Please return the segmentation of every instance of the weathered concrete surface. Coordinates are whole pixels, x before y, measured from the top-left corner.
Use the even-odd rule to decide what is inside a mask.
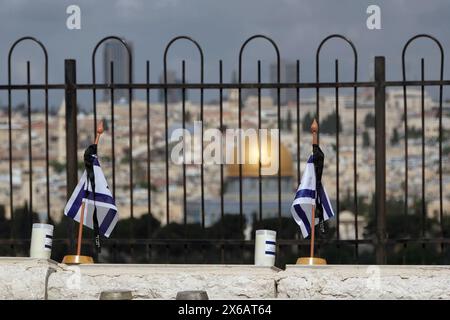
[[[287,266],[285,271],[278,274],[277,287],[278,298],[287,299],[450,299],[450,266],[371,266],[339,265],[317,266]]]
[[[25,299],[42,300],[46,298],[46,286],[49,275],[55,271],[58,266],[53,261],[44,259],[20,258],[14,258],[0,257],[0,299],[4,300],[7,299]]]
[[[102,290],[133,290],[133,299],[175,299],[177,292],[188,290],[206,290],[210,299],[272,299],[276,297],[275,282],[277,272],[268,267],[260,267],[239,265],[121,265],[98,264],[94,265],[83,265],[78,268],[60,265],[61,270],[51,275],[48,282],[48,299],[98,299]]]
[[[367,266],[357,265],[299,266],[287,266],[286,271],[279,271],[266,267],[258,267],[246,265],[154,265],[100,264],[76,266],[70,266],[43,259],[19,258],[0,258],[0,299],[99,299],[101,291],[114,290],[132,290],[134,299],[174,299],[177,292],[188,290],[206,290],[210,299],[392,299],[450,299],[450,266]]]

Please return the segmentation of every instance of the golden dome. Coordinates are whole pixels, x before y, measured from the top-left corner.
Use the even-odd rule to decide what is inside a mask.
[[[258,143],[250,143],[249,139],[245,139],[245,144],[242,140],[242,150],[245,146],[245,153],[243,153],[244,160],[242,166],[242,177],[259,177],[259,148]],[[278,171],[275,165],[278,161],[278,157],[275,147],[273,158],[272,156],[271,141],[270,134],[267,139],[267,143],[264,143],[265,139],[262,140],[263,143],[261,151],[262,156],[261,173],[262,176],[278,176]],[[289,150],[281,143],[279,150],[281,158],[279,169],[282,177],[293,177],[293,165],[292,156]],[[229,177],[239,177],[239,164],[236,160],[238,156],[237,153],[238,145],[234,149],[234,159],[233,164],[227,164],[227,173]],[[272,174],[268,174],[267,172],[271,172],[276,171]],[[271,167],[273,171],[269,171]]]

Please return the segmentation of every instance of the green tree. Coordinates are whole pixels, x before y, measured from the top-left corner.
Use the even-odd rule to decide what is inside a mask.
[[[39,221],[37,212],[30,212],[27,202],[25,202],[23,207],[19,207],[14,209],[13,215],[14,219],[8,222],[1,232],[7,234],[7,238],[11,235],[16,239],[30,239],[31,237],[32,224]],[[28,256],[29,252],[29,242],[20,242],[10,248],[3,248],[0,252],[4,254],[18,256]]]
[[[191,120],[191,114],[189,110],[187,111],[186,111],[185,116],[185,120],[188,124]]]
[[[240,216],[235,214],[224,214],[223,218],[220,219],[207,229],[207,237],[213,239],[218,239],[222,237],[226,239],[242,239],[245,237],[241,229],[240,231]],[[245,216],[244,218],[244,226],[245,224]]]
[[[417,139],[421,137],[422,135],[422,130],[414,127],[410,127],[409,129],[408,127],[408,139]]]
[[[10,229],[10,220],[7,220],[6,217],[6,212],[5,207],[4,205],[0,205],[0,239],[4,239],[9,238]]]
[[[104,117],[102,118],[104,130],[105,132],[109,131],[109,123],[108,119],[105,118],[107,117]]]
[[[24,239],[31,238],[31,232],[32,224],[39,221],[37,212],[30,212],[29,207],[26,201],[23,206],[18,208],[14,209],[14,215],[13,213],[14,218],[11,225],[12,232],[15,238]]]
[[[338,123],[339,132],[342,132],[342,124],[340,116],[337,120],[337,116],[336,112],[332,112],[322,120],[319,126],[319,130],[321,133],[328,134],[336,134],[337,130],[336,125],[336,120]]]
[[[446,156],[450,155],[450,146],[445,146],[442,151],[444,156]]]
[[[310,132],[311,130],[311,125],[315,117],[315,115],[312,115],[308,112],[304,117],[302,121],[302,130],[305,132]]]
[[[367,113],[364,120],[364,124],[366,129],[369,128],[374,128],[375,126],[375,117],[373,113]]]
[[[423,236],[423,230],[425,238],[432,238],[440,236],[439,224],[437,220],[426,216],[422,211],[422,199],[414,199],[413,204],[409,206],[407,215],[404,214],[404,201],[393,198],[389,198],[386,202],[386,231],[388,239],[421,239]],[[439,254],[440,248],[439,244],[427,244],[418,242],[412,242],[405,244],[400,243],[387,247],[387,262],[390,264],[432,264],[439,263],[443,256]],[[377,227],[376,215],[373,209],[369,216],[368,223],[364,232],[364,237],[375,239]]]
[[[258,221],[254,219],[252,235],[252,239],[254,239],[256,230],[261,229],[278,230],[277,235],[277,239],[294,239],[297,234],[298,234],[300,230],[295,222],[290,218],[282,217],[280,222],[278,217],[276,218],[268,218]]]
[[[286,122],[286,130],[290,132],[292,131],[292,115],[290,110],[288,110]]]
[[[130,219],[132,218],[123,219],[119,220],[116,225],[111,235],[111,239],[124,239],[129,238],[132,236],[139,239],[152,238],[155,232],[159,230],[161,225],[159,221],[151,214],[145,213],[138,218]]]
[[[404,203],[403,199],[388,198],[386,202],[386,227],[389,238],[418,238],[422,237],[422,231],[425,229],[427,237],[434,237],[439,235],[439,228],[436,220],[425,216],[422,211],[422,200],[418,198],[414,199],[413,203],[408,208],[408,214],[404,215]],[[369,214],[370,218],[364,234],[368,237],[374,236],[376,231],[376,215],[374,211]]]
[[[53,169],[56,173],[62,173],[65,169],[66,168],[65,164],[61,163],[56,160],[51,160],[49,164]]]
[[[10,238],[11,228],[11,220],[7,219],[6,218],[6,214],[4,205],[0,205],[0,239],[6,239]],[[0,256],[10,256],[14,255],[10,247],[5,245],[6,246],[0,246]]]
[[[391,138],[390,143],[391,141],[391,145],[397,145],[399,143],[400,137],[399,139],[399,134],[397,128],[394,128],[392,132]]]
[[[367,148],[371,146],[371,142],[369,133],[366,131],[364,131],[363,134],[362,139],[363,137],[363,148]]]

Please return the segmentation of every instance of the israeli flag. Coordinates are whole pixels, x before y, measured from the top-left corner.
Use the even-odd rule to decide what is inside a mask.
[[[316,203],[316,180],[313,159],[313,154],[309,158],[294,200],[291,207],[291,213],[296,222],[300,227],[303,237],[306,238],[311,232],[312,208]],[[325,221],[333,217],[334,213],[328,196],[323,186],[317,190],[317,192],[322,203],[324,220]],[[319,224],[319,219],[316,215],[315,220],[315,225]]]
[[[85,170],[80,180],[68,202],[64,210],[64,214],[78,222],[80,221],[81,207],[83,202],[85,202],[84,220],[83,224],[93,230],[93,222],[94,204],[97,210],[97,216],[99,227],[99,233],[107,237],[109,237],[118,220],[118,211],[111,193],[109,189],[105,178],[97,158],[96,160],[95,158],[93,167],[95,176],[95,203],[91,185],[88,180],[86,171]]]

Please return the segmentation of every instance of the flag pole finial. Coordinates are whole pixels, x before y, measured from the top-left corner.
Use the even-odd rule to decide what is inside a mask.
[[[97,128],[95,141],[94,145],[95,144],[97,145],[99,141],[100,136],[104,131],[104,129],[103,120],[102,120],[98,123]]]
[[[314,119],[311,125],[312,141],[313,144],[318,144],[318,135],[319,127],[317,122],[315,118]]]

